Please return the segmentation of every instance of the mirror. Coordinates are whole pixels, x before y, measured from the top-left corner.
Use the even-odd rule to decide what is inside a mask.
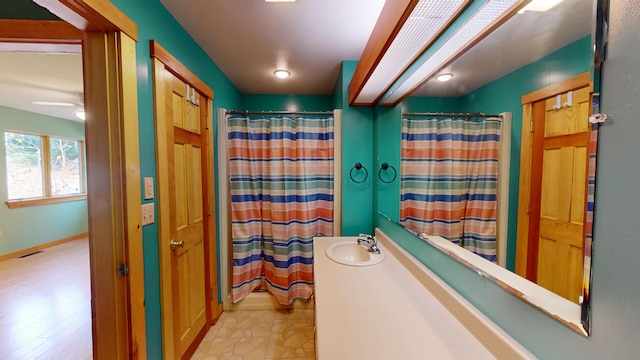
[[[386,141],[377,144],[380,164],[386,162],[398,168],[400,180],[392,184],[380,183],[378,187],[378,212],[395,223],[408,225],[407,230],[415,234],[424,232],[402,217],[400,199],[405,194],[401,188],[414,179],[407,176],[405,167],[401,166],[401,143],[401,137],[407,133],[400,129],[405,120],[396,119],[403,113],[462,113],[507,114],[512,120],[512,128],[506,131],[511,145],[500,157],[510,158],[506,173],[499,175],[499,181],[507,183],[508,194],[499,194],[507,212],[504,218],[495,228],[506,227],[505,234],[498,238],[495,253],[495,261],[502,269],[490,270],[497,266],[482,258],[489,258],[494,261],[492,256],[471,256],[438,240],[426,238],[429,242],[470,267],[507,286],[509,290],[583,334],[588,335],[588,301],[582,308],[580,296],[571,296],[571,300],[563,299],[516,276],[531,277],[526,262],[523,266],[521,258],[529,261],[526,256],[518,253],[521,249],[516,240],[518,236],[518,223],[519,191],[521,187],[521,148],[525,147],[522,128],[531,114],[523,113],[523,96],[538,92],[572,79],[588,79],[597,91],[599,80],[599,60],[594,61],[593,40],[595,9],[603,7],[602,2],[578,0],[565,0],[546,12],[527,11],[514,16],[460,57],[439,72],[453,74],[453,78],[446,83],[430,78],[396,109],[393,123],[379,125]],[[577,276],[578,290],[582,295],[582,283],[588,286],[590,269],[581,262]],[[579,112],[594,107],[588,91],[586,100],[578,100],[576,91],[575,105],[568,111]],[[585,192],[572,201],[582,203],[575,209],[581,209],[580,221],[584,220]],[[569,102],[567,90],[559,91],[561,106]],[[545,181],[553,184],[561,182],[548,175]],[[553,303],[562,303],[561,310],[551,309]],[[549,204],[544,195],[537,206]],[[534,291],[535,296],[523,296],[523,291]],[[542,193],[563,192],[558,187]],[[544,301],[536,302],[533,297],[545,297]],[[555,99],[555,94],[544,93],[546,97]],[[576,166],[574,173],[579,173],[578,169],[586,169],[586,162],[583,168]],[[583,229],[579,228],[580,239],[584,240]],[[587,177],[581,179],[585,190]],[[539,101],[544,104],[544,97],[531,102]],[[401,116],[405,119],[421,117]],[[579,260],[583,259],[581,247]],[[583,279],[583,267],[587,276]],[[434,222],[434,219],[419,219]],[[521,291],[522,283],[526,289]]]

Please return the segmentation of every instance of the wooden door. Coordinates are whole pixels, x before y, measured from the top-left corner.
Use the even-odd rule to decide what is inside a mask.
[[[528,262],[527,276],[540,285],[578,304],[582,289],[584,227],[585,215],[585,198],[586,194],[589,135],[588,117],[590,112],[590,91],[589,86],[572,91],[572,106],[565,106],[569,95],[565,93],[561,95],[560,108],[556,108],[559,100],[555,97],[533,103],[534,121],[533,152],[531,190],[531,222],[529,237],[538,248],[531,253],[538,258]]]
[[[166,78],[168,83],[166,108],[169,132],[169,137],[172,137],[173,153],[169,152],[168,162],[170,171],[169,175],[170,217],[171,241],[169,245],[172,251],[171,266],[173,297],[174,334],[176,347],[176,358],[181,357],[194,341],[206,323],[206,299],[203,200],[203,187],[202,168],[203,148],[200,125],[199,94],[195,93],[197,104],[187,101],[187,85],[167,71]]]

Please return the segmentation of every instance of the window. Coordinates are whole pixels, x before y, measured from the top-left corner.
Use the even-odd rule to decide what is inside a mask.
[[[78,200],[85,198],[84,175],[83,142],[78,140],[8,131],[5,131],[4,138],[6,158],[8,204],[10,208],[28,206],[56,202]]]

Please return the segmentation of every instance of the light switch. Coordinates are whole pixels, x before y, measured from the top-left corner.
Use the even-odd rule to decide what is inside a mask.
[[[153,199],[154,197],[154,193],[153,178],[151,177],[144,177],[144,199],[148,200],[149,199]]]
[[[0,229],[0,240],[3,236],[3,233]]]
[[[154,203],[149,203],[147,204],[143,204],[142,207],[142,225],[148,225],[154,223],[155,219],[154,210]]]

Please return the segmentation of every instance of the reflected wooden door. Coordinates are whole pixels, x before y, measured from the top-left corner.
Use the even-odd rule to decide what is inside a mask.
[[[533,103],[534,122],[532,174],[531,187],[531,224],[529,238],[535,240],[531,243],[537,247],[537,251],[532,251],[529,255],[537,255],[537,259],[528,262],[527,277],[557,294],[578,304],[582,289],[584,227],[589,135],[588,117],[590,112],[590,89],[586,87],[572,91],[572,106],[563,105],[568,101],[568,93],[563,94],[560,103],[560,109],[557,108],[558,101],[555,97]]]
[[[166,100],[167,142],[173,149],[167,148],[169,175],[170,239],[171,257],[170,263],[173,312],[173,328],[175,359],[182,358],[201,332],[205,329],[206,319],[205,245],[204,239],[203,188],[202,170],[203,144],[201,133],[201,111],[199,103],[199,94],[195,93],[196,105],[187,99],[187,84],[165,70],[166,88]]]

